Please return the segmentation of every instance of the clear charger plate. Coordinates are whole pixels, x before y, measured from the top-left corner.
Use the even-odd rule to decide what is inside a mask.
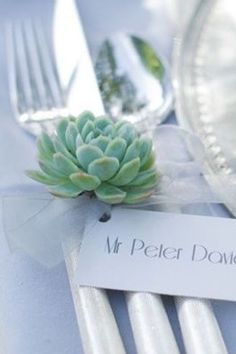
[[[236,2],[229,0],[202,0],[199,5],[184,32],[177,41],[174,58],[174,85],[176,93],[176,110],[177,118],[180,124],[196,133],[204,144],[206,152],[206,163],[205,167],[206,175],[211,176],[210,180],[214,181],[214,185],[221,198],[232,213],[236,216],[236,195],[235,188],[228,188],[227,182],[235,184],[236,174]]]

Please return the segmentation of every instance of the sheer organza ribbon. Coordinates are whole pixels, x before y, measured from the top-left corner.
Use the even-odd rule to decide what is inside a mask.
[[[49,267],[56,265],[62,261],[71,252],[80,245],[85,224],[95,224],[103,214],[110,212],[110,206],[84,195],[74,199],[64,199],[56,198],[46,192],[44,187],[34,184],[21,186],[11,186],[1,192],[3,223],[4,231],[11,249],[21,249],[39,262]],[[204,148],[197,137],[176,126],[166,125],[157,128],[153,135],[153,140],[156,156],[157,166],[160,176],[160,181],[152,196],[145,202],[134,207],[144,208],[163,209],[171,210],[174,205],[180,206],[193,205],[203,208],[208,204],[221,202],[220,198],[211,188],[203,176],[202,170],[205,160]],[[228,179],[225,184],[236,193],[236,183],[228,183]]]

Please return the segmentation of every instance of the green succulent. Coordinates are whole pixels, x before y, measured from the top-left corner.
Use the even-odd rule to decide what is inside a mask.
[[[131,204],[140,202],[149,197],[157,184],[158,178],[155,166],[155,162],[151,140],[145,137],[140,137],[136,129],[131,123],[121,120],[115,123],[106,117],[95,118],[91,112],[85,112],[77,117],[69,117],[61,120],[57,126],[55,132],[50,136],[46,133],[42,133],[37,142],[38,150],[38,159],[41,171],[27,171],[27,175],[33,179],[48,186],[49,192],[60,197],[76,197],[84,192],[94,193],[98,199],[110,204],[125,203]]]

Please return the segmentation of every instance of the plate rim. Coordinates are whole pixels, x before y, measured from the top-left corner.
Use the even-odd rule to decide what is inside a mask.
[[[214,191],[219,195],[220,199],[224,205],[233,217],[236,217],[236,205],[234,205],[228,200],[226,196],[219,192],[219,190],[216,191],[216,186],[222,186],[217,176],[217,172],[224,176],[227,176],[226,170],[220,170],[213,161],[210,157],[209,150],[206,145],[201,134],[195,129],[191,120],[187,118],[188,112],[184,100],[184,96],[182,88],[183,87],[182,70],[182,61],[184,50],[185,44],[191,33],[195,23],[199,20],[200,16],[203,18],[202,21],[207,17],[206,10],[207,12],[207,8],[213,6],[216,0],[201,0],[197,5],[194,12],[188,21],[185,27],[182,31],[178,33],[175,39],[172,58],[173,58],[173,68],[172,72],[173,84],[173,88],[175,96],[175,108],[176,118],[179,125],[185,129],[190,131],[198,136],[203,144],[206,155],[206,160],[203,166],[203,172],[206,179],[210,185],[214,186]],[[212,178],[207,178],[208,175]],[[214,180],[214,183],[211,181]]]

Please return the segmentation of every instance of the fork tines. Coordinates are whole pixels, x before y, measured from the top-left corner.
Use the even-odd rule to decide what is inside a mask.
[[[56,116],[60,117],[65,115],[66,110],[64,93],[60,82],[52,47],[41,23],[34,24],[28,20],[20,23],[8,23],[6,30],[8,52],[9,74],[10,91],[15,109],[16,116],[21,124],[28,125],[36,125],[38,121],[41,127],[43,121],[46,124]]]

